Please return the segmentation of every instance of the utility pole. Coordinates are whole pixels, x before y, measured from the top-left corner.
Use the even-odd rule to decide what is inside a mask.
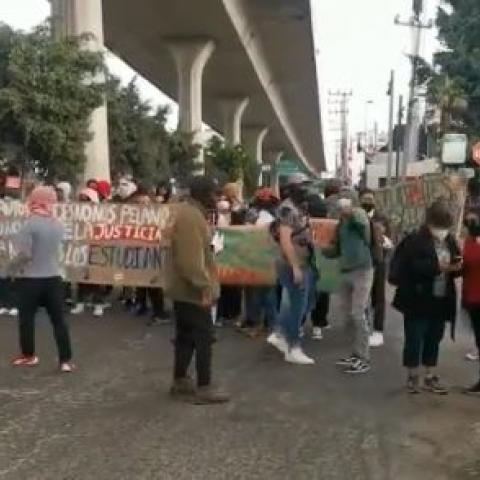
[[[395,19],[394,23],[398,26],[409,27],[412,32],[414,41],[413,44],[413,51],[411,55],[412,71],[409,92],[409,96],[407,116],[407,123],[405,135],[404,156],[404,160],[402,170],[402,176],[406,175],[407,162],[416,161],[418,154],[418,132],[420,123],[419,116],[419,100],[416,94],[417,72],[418,61],[420,54],[422,35],[423,30],[434,28],[432,19],[425,23],[422,20],[424,0],[413,0],[412,8],[413,14],[411,18],[407,21],[401,21],[399,14]]]
[[[398,140],[400,139],[400,137],[402,126],[404,109],[403,102],[403,95],[399,95],[399,104],[397,126],[397,132]],[[400,141],[397,142],[396,151],[396,184],[399,180],[400,170]],[[403,163],[405,163],[405,151],[404,154]]]
[[[352,95],[352,91],[342,91],[341,90],[334,92],[329,92],[330,97],[336,97],[340,100],[329,103],[339,105],[339,109],[330,113],[336,114],[340,115],[341,133],[341,160],[340,175],[346,183],[349,179],[349,155],[350,157],[349,148],[348,114],[349,114],[348,104],[349,100]]]
[[[387,93],[390,99],[389,106],[389,122],[388,145],[387,175],[387,187],[392,184],[393,153],[393,143],[394,121],[395,83],[395,73],[392,69],[390,79],[389,88]]]

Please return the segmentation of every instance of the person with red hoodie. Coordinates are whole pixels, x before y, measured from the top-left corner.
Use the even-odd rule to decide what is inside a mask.
[[[480,356],[480,216],[476,213],[470,213],[466,216],[465,225],[468,231],[468,235],[465,241],[463,253],[463,304],[469,314],[474,332],[475,340],[479,356]],[[473,394],[480,394],[480,375],[477,383],[466,390],[466,393]]]

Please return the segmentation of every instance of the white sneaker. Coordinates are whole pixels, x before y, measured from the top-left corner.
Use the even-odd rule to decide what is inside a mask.
[[[104,306],[102,305],[95,305],[93,311],[93,316],[98,317],[103,317],[104,313]]]
[[[311,365],[315,363],[315,361],[304,353],[300,347],[295,347],[288,350],[285,354],[285,361],[291,363],[299,365]]]
[[[320,340],[323,339],[323,335],[322,328],[318,327],[313,327],[312,334],[312,339],[316,340]]]
[[[17,317],[19,313],[18,309],[17,308],[13,308],[8,311],[8,315],[12,317]]]
[[[384,336],[382,332],[375,332],[370,336],[369,341],[369,346],[372,347],[379,347],[384,345]]]
[[[85,312],[85,304],[83,303],[77,303],[74,308],[71,309],[70,313],[73,315],[79,315]]]
[[[472,352],[467,353],[465,357],[467,361],[478,361],[479,359],[479,355],[476,353],[472,351]]]
[[[9,313],[9,309],[5,308],[0,308],[0,315],[5,315]]]
[[[278,333],[276,332],[272,332],[267,339],[267,343],[268,343],[284,354],[286,354],[288,350],[288,346],[286,341],[284,337]]]

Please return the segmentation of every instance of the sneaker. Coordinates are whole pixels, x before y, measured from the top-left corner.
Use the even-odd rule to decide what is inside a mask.
[[[465,357],[467,361],[472,361],[474,362],[479,360],[479,355],[477,353],[473,352],[468,352]]]
[[[93,316],[96,317],[103,317],[104,313],[104,308],[103,304],[101,305],[95,305],[93,309]]]
[[[75,369],[75,367],[73,363],[69,362],[62,362],[60,365],[60,371],[63,373],[72,373]]]
[[[473,386],[466,389],[465,392],[466,394],[473,395],[480,395],[480,380],[478,383]]]
[[[355,362],[350,365],[350,367],[345,370],[345,373],[352,374],[362,374],[366,373],[371,369],[370,364],[358,358]]]
[[[322,328],[318,327],[313,327],[312,334],[312,339],[315,340],[319,340],[323,339],[323,335]]]
[[[37,366],[39,363],[39,358],[36,356],[32,356],[20,355],[11,360],[11,364],[12,366],[19,367],[30,367]]]
[[[290,349],[285,353],[285,361],[289,363],[300,365],[311,365],[315,363],[315,361],[304,353],[301,348],[297,346]]]
[[[179,379],[175,379],[170,389],[170,395],[175,398],[188,397],[194,396],[196,392],[195,386],[192,378],[187,376],[187,377]]]
[[[370,336],[369,341],[369,346],[372,347],[379,347],[384,345],[384,336],[382,332],[378,332],[376,331]]]
[[[424,389],[432,393],[440,395],[446,395],[449,393],[447,388],[440,383],[440,380],[438,376],[433,376],[429,377],[426,377],[424,381]]]
[[[84,313],[85,309],[85,304],[83,303],[77,303],[74,308],[71,309],[70,313],[73,315],[79,315]]]
[[[413,394],[419,394],[420,392],[420,385],[419,376],[417,375],[412,375],[408,377],[407,384],[407,389],[408,393]]]
[[[284,337],[280,334],[276,332],[271,333],[267,338],[267,342],[281,352],[281,353],[286,354],[288,350],[288,346],[286,341]]]
[[[1,308],[0,309],[0,315],[5,315],[9,313],[9,309],[3,307]]]
[[[13,308],[8,311],[8,315],[12,317],[17,317],[19,313],[19,310],[17,308]]]
[[[346,357],[339,359],[336,363],[336,365],[341,366],[349,367],[357,361],[358,361],[358,357],[351,355],[353,356]]]
[[[198,387],[195,392],[194,396],[192,397],[191,402],[195,405],[206,405],[219,404],[226,403],[230,401],[230,395],[227,393],[216,389],[211,386],[206,386],[204,387]]]

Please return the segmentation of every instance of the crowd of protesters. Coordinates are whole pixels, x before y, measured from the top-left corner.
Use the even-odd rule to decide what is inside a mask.
[[[299,365],[310,365],[316,362],[304,349],[302,339],[310,322],[312,339],[321,340],[329,327],[330,293],[318,290],[319,270],[310,227],[310,218],[329,218],[339,220],[331,245],[321,250],[324,257],[337,259],[341,277],[338,297],[342,319],[351,335],[350,351],[336,362],[349,375],[365,374],[373,367],[370,350],[384,345],[387,280],[396,288],[393,306],[404,315],[405,338],[403,363],[407,371],[407,391],[414,394],[424,390],[440,394],[448,393],[436,370],[442,341],[448,324],[454,338],[457,305],[456,278],[463,277],[463,304],[471,319],[477,351],[480,351],[480,214],[468,209],[465,216],[466,237],[462,249],[453,233],[454,218],[447,203],[437,200],[427,211],[425,224],[418,230],[405,236],[395,249],[388,217],[376,208],[374,192],[367,190],[358,192],[335,181],[328,182],[323,194],[314,191],[303,173],[290,176],[278,195],[268,187],[259,188],[250,202],[244,202],[238,182],[221,186],[206,177],[195,178],[185,199],[173,198],[178,207],[172,233],[172,260],[165,292],[158,288],[123,288],[119,299],[131,314],[148,317],[148,326],[161,325],[175,321],[175,353],[172,395],[201,404],[227,402],[230,395],[212,387],[211,369],[215,327],[230,325],[252,338],[265,336],[266,342],[281,353],[286,362]],[[0,274],[0,315],[19,316],[21,354],[12,361],[14,366],[33,366],[39,363],[34,344],[34,319],[38,308],[45,307],[53,326],[61,371],[70,372],[74,369],[69,332],[65,318],[65,303],[69,303],[71,315],[81,315],[91,310],[94,317],[100,318],[116,297],[112,287],[90,284],[64,285],[57,255],[64,234],[62,225],[53,218],[53,205],[58,201],[138,203],[143,205],[170,203],[173,191],[167,182],[150,191],[125,176],[119,180],[114,190],[107,181],[91,180],[74,195],[71,185],[65,182],[34,188],[28,199],[30,216],[14,240],[17,255]],[[219,286],[215,274],[215,256],[223,247],[217,228],[240,225],[268,227],[272,240],[278,244],[276,263],[277,285],[261,287]],[[194,355],[197,375],[196,384],[188,373]],[[467,393],[480,393],[478,381]],[[166,298],[173,302],[172,312],[168,312]],[[476,352],[469,358],[479,361]],[[421,382],[421,366],[425,371]]]

